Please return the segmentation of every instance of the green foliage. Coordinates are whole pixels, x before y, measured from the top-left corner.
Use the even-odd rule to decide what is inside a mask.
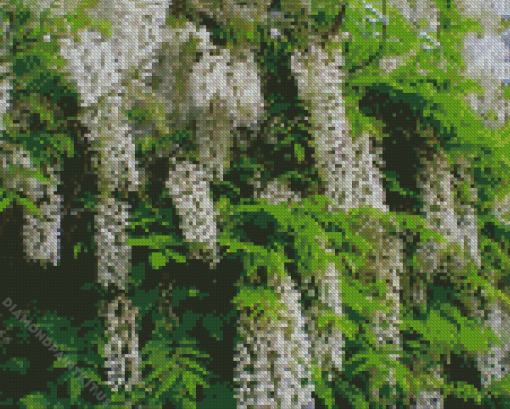
[[[388,186],[387,190],[397,192],[404,196],[408,196],[412,198],[420,198],[417,194],[409,189],[402,188],[399,181],[399,176],[396,172],[391,171],[385,172],[383,174],[384,179],[388,182]]]
[[[149,401],[156,402],[164,393],[173,393],[176,403],[181,404],[183,408],[196,408],[196,385],[206,386],[205,378],[207,374],[205,367],[196,360],[199,358],[207,358],[208,355],[202,354],[194,347],[194,343],[190,341],[184,341],[178,347],[169,349],[169,342],[161,341],[151,341],[144,347],[143,354],[148,355],[144,365],[150,365],[154,368],[146,379],[146,384],[152,391]]]
[[[64,65],[58,54],[58,46],[56,41],[46,41],[45,36],[52,34],[52,22],[48,10],[39,15],[20,2],[12,2],[2,18],[10,20],[12,27],[8,34],[4,33],[8,46],[7,61],[12,67],[13,83],[12,98],[15,104],[13,112],[21,115],[14,117],[10,113],[6,115],[7,133],[3,135],[4,139],[23,145],[25,149],[31,153],[34,160],[39,163],[56,161],[60,154],[72,155],[74,150],[70,124],[68,121],[74,119],[76,115],[73,111],[73,105],[77,105],[77,94],[72,86],[64,81],[55,69]]]
[[[6,371],[17,372],[18,372],[24,375],[26,374],[27,370],[30,366],[30,361],[29,361],[25,358],[20,358],[12,357],[14,358],[10,358],[6,364],[0,365],[0,370]]]
[[[2,188],[0,186],[0,195],[1,193],[0,202],[0,213],[7,208],[10,207],[16,203],[24,206],[24,208],[28,210],[32,214],[36,216],[40,217],[40,212],[38,208],[35,203],[31,200],[27,198],[21,196],[15,193],[10,192],[8,189]]]
[[[180,263],[186,263],[185,250],[185,244],[176,231],[177,227],[173,224],[172,220],[174,209],[165,209],[156,207],[148,200],[142,200],[137,202],[132,214],[132,219],[128,231],[130,235],[128,242],[130,246],[143,246],[156,251],[151,253],[149,262],[152,268],[159,269],[167,265],[171,259]]]
[[[98,319],[83,322],[80,328],[76,326],[73,320],[55,312],[40,313],[35,306],[26,314],[29,320],[36,324],[39,330],[46,335],[45,340],[49,338],[62,354],[62,358],[57,358],[52,362],[50,370],[60,372],[56,383],[48,382],[48,391],[31,393],[20,400],[20,407],[26,408],[41,407],[49,407],[58,401],[58,408],[68,405],[78,405],[82,407],[89,407],[83,399],[84,384],[72,372],[59,370],[75,365],[80,369],[87,381],[92,380],[98,384],[101,390],[106,390],[106,386],[102,383],[99,370],[103,362],[102,357],[97,352],[97,346],[102,344],[103,327]],[[33,345],[42,341],[35,338],[35,334],[30,334],[28,330],[23,323],[12,317],[7,323],[7,328],[17,328],[17,337],[23,340],[22,343]],[[12,358],[8,363],[2,366],[3,370],[18,372],[25,374],[27,369],[32,368],[31,361],[24,358]],[[57,385],[67,385],[70,394],[68,399],[58,399],[57,394]],[[45,351],[51,356],[56,352]]]
[[[357,106],[362,96],[370,92],[375,95],[382,94],[386,97],[380,99],[378,104],[398,103],[402,102],[408,105],[416,120],[425,128],[432,126],[436,131],[444,147],[449,154],[479,152],[484,152],[478,163],[474,163],[475,172],[494,172],[497,176],[489,182],[481,178],[483,202],[491,202],[496,194],[502,195],[509,190],[505,181],[499,176],[508,171],[509,159],[509,151],[506,146],[508,127],[497,130],[488,130],[471,110],[464,99],[464,95],[471,92],[480,93],[481,89],[477,83],[462,76],[460,71],[465,68],[461,56],[462,37],[465,33],[480,29],[479,23],[461,16],[452,2],[438,0],[438,6],[441,12],[441,42],[428,37],[419,37],[397,11],[389,8],[390,22],[387,27],[388,40],[385,46],[385,57],[400,56],[407,55],[404,64],[389,74],[384,72],[374,64],[351,75],[347,83],[347,102],[349,107]],[[353,134],[357,134],[368,125],[365,119],[360,119],[356,109],[350,109],[350,114],[353,118]],[[359,44],[354,55],[348,48],[346,58],[347,68],[351,67],[349,60],[362,61],[367,59],[358,57],[358,53],[369,54]],[[371,116],[379,113],[382,107],[377,106],[373,111],[363,108],[363,114]],[[400,189],[388,174],[384,175],[390,182],[390,189]],[[436,44],[431,48],[426,43],[427,41]],[[354,98],[354,104],[348,101]]]
[[[180,319],[179,330],[173,331],[167,316],[155,307],[159,294],[158,289],[146,293],[138,288],[133,300],[142,316],[150,314],[155,325],[152,340],[147,343],[141,351],[147,371],[143,386],[134,388],[131,392],[122,391],[110,392],[110,388],[101,380],[100,369],[105,360],[102,354],[106,341],[104,337],[104,328],[99,319],[83,322],[80,327],[72,324],[72,320],[56,313],[41,313],[35,308],[27,314],[47,336],[64,354],[63,358],[56,359],[52,364],[53,369],[67,368],[75,364],[87,380],[95,382],[111,401],[112,408],[129,399],[135,403],[159,408],[168,399],[183,408],[197,408],[196,389],[198,384],[208,388],[210,375],[207,371],[204,360],[208,355],[201,352],[192,338],[187,334],[201,316],[190,312]],[[64,405],[78,405],[82,407],[89,407],[83,396],[85,389],[82,381],[71,371],[60,372],[56,383],[48,382],[48,392],[33,393],[24,397],[21,401],[22,407],[30,408],[34,405],[48,405],[53,404]],[[0,367],[3,370],[24,373],[30,366],[30,361],[25,358],[13,358]],[[19,331],[18,336],[23,338],[28,345],[37,342],[23,324],[12,317],[7,323],[7,328],[17,327]],[[221,338],[221,324],[213,313],[203,319],[212,333]],[[57,395],[57,385],[67,385],[68,399]],[[199,295],[197,291],[184,290],[188,295],[184,295],[181,300]],[[215,385],[214,391],[221,391],[221,385]],[[178,288],[175,295],[179,293]]]
[[[410,383],[413,376],[405,365],[390,359],[387,353],[374,353],[377,349],[371,321],[376,311],[389,311],[390,307],[381,302],[386,296],[385,286],[377,280],[375,286],[365,286],[345,270],[342,276],[342,297],[346,313],[346,317],[336,317],[326,311],[318,317],[318,327],[323,328],[333,324],[340,328],[346,337],[363,345],[345,365],[344,372],[352,377],[366,372],[377,373],[377,377],[370,381],[370,390],[376,390],[385,384],[389,368],[394,368],[398,388],[407,394],[419,390],[423,384],[433,385],[436,381],[428,374],[439,354],[447,355],[464,351],[474,353],[487,349],[489,340],[496,340],[490,330],[482,329],[482,324],[464,315],[450,303],[455,299],[454,294],[459,298],[479,292],[473,285],[501,298],[487,283],[476,275],[476,271],[465,269],[466,276],[455,276],[454,291],[447,296],[442,294],[439,288],[434,291],[434,298],[427,303],[428,313],[417,319],[402,299],[401,331],[412,332],[421,338],[409,342],[408,354],[420,354],[428,358],[419,378]],[[347,267],[363,276],[365,254],[369,254],[375,244],[356,234],[360,226],[382,223],[388,225],[387,235],[400,231],[413,231],[425,240],[445,241],[441,236],[425,228],[426,222],[421,216],[390,216],[368,209],[356,209],[347,213],[329,214],[321,209],[320,201],[304,201],[304,203],[290,207],[286,205],[270,206],[266,204],[238,206],[230,209],[231,214],[241,216],[237,229],[256,215],[260,223],[273,228],[267,233],[269,237],[277,237],[283,232],[292,238],[286,242],[275,242],[257,246],[224,237],[224,244],[229,246],[229,251],[240,255],[244,261],[246,274],[255,273],[257,267],[266,266],[268,273],[282,271],[280,258],[270,261],[268,248],[283,249],[282,245],[292,246],[295,251],[295,260],[287,260],[284,267],[292,263],[303,277],[318,272],[327,260],[337,263],[341,261]],[[264,313],[272,314],[272,292],[261,286],[255,293],[250,284],[245,284],[233,301],[241,308],[249,306],[256,311],[259,305],[265,305]],[[320,396],[328,407],[331,403],[332,389],[326,385],[315,368],[314,379]],[[480,393],[468,386],[463,386],[454,394],[459,397],[480,399]],[[342,251],[333,256],[322,248],[314,238],[323,237],[331,247]],[[448,392],[454,393],[454,386],[449,386]],[[405,351],[403,363],[408,359]],[[367,222],[367,215],[374,220]],[[257,259],[266,260],[262,264]],[[236,236],[242,235],[238,230]]]
[[[104,37],[111,37],[111,30],[112,22],[101,19],[93,19],[87,15],[87,9],[93,8],[98,2],[98,0],[80,0],[78,6],[70,13],[66,15],[66,19],[71,28],[71,33],[77,33],[80,29],[89,28],[98,29]]]
[[[416,310],[401,298],[399,330],[406,336],[401,362],[388,358],[388,347],[379,347],[374,332],[374,318],[378,312],[390,312],[394,307],[387,302],[388,288],[384,278],[372,276],[371,256],[380,251],[378,239],[365,226],[377,226],[385,239],[411,233],[415,248],[430,241],[446,242],[443,236],[426,228],[425,217],[380,212],[366,208],[334,213],[326,210],[328,200],[316,194],[295,205],[270,205],[267,201],[244,200],[241,194],[256,174],[267,180],[278,176],[247,153],[234,163],[222,184],[218,184],[215,199],[222,216],[220,243],[227,259],[241,259],[243,267],[235,284],[239,287],[229,314],[186,312],[173,321],[157,307],[162,297],[159,288],[146,288],[156,269],[164,273],[186,261],[187,248],[172,220],[176,210],[145,199],[138,201],[131,215],[129,245],[150,249],[147,262],[132,267],[128,291],[142,318],[155,325],[151,337],[141,350],[145,372],[142,386],[129,391],[111,392],[100,376],[105,342],[104,329],[98,318],[79,326],[62,312],[31,313],[38,325],[66,355],[68,362],[56,360],[50,368],[61,369],[74,363],[105,392],[115,407],[127,401],[151,407],[164,407],[170,402],[178,407],[194,408],[235,405],[231,385],[213,382],[215,375],[209,371],[210,356],[190,333],[202,322],[205,332],[218,341],[225,339],[225,323],[242,310],[266,320],[277,320],[283,305],[271,284],[292,271],[303,297],[320,310],[315,323],[320,331],[336,326],[346,338],[344,370],[333,383],[326,380],[325,369],[314,364],[312,371],[317,394],[327,408],[335,408],[335,392],[357,408],[377,407],[372,397],[377,390],[389,401],[391,391],[386,386],[390,368],[396,379],[396,392],[407,397],[425,386],[442,387],[446,394],[483,404],[484,392],[467,383],[445,380],[440,383],[430,375],[430,369],[446,355],[485,351],[495,335],[462,309],[470,297],[481,303],[498,298],[508,305],[509,297],[496,284],[505,283],[510,261],[506,249],[510,241],[509,231],[487,214],[495,198],[510,191],[506,175],[510,162],[507,146],[509,127],[488,131],[463,100],[464,93],[482,91],[477,84],[460,76],[464,65],[458,49],[464,33],[481,29],[474,21],[462,18],[450,0],[436,0],[441,13],[439,38],[420,37],[395,9],[388,6],[371,8],[361,2],[349,2],[341,29],[351,35],[343,45],[349,77],[343,90],[353,138],[365,132],[380,140],[391,132],[379,114],[393,102],[408,105],[411,117],[404,119],[415,124],[421,137],[431,137],[426,129],[435,129],[431,148],[446,149],[452,160],[457,155],[470,155],[478,196],[475,203],[481,228],[482,269],[478,269],[452,244],[438,255],[445,262],[456,254],[468,265],[450,269],[453,273],[441,284],[426,282],[430,299]],[[80,102],[77,93],[62,74],[63,62],[58,55],[57,41],[44,41],[45,34],[57,37],[70,23],[72,34],[89,25],[109,36],[110,24],[88,18],[85,11],[94,5],[94,0],[86,0],[65,18],[44,13],[40,19],[22,1],[12,1],[1,11],[3,19],[12,19],[13,28],[8,37],[9,62],[15,75],[13,94],[17,109],[5,117],[8,128],[1,138],[30,152],[38,170],[21,175],[49,183],[41,169],[43,163],[55,161],[58,156],[75,154],[71,131],[76,114],[71,108]],[[260,59],[263,72],[278,76],[288,64],[293,48],[306,44],[310,28],[325,32],[330,29],[342,8],[341,2],[320,1],[311,1],[311,16],[305,16],[297,2],[282,1],[279,6],[296,25],[284,33],[288,41],[267,40],[267,30],[235,20],[214,30],[213,38],[232,44],[265,41]],[[285,154],[291,170],[284,171],[285,178],[304,176],[298,166],[306,160],[308,130],[304,121],[286,119],[287,113],[300,104],[271,89],[268,93],[269,116],[275,120],[266,137],[275,139],[274,154]],[[151,99],[128,112],[129,119],[142,127],[159,126],[151,137],[138,142],[138,157],[178,144],[194,150],[191,130],[170,131],[163,124],[163,105]],[[20,400],[20,407],[89,407],[81,382],[66,370],[43,392],[32,392]],[[341,290],[344,314],[340,317],[318,302],[318,289],[305,286],[321,278],[330,262],[341,272]],[[173,309],[189,300],[202,300],[210,296],[194,286],[176,287],[167,290]],[[0,188],[0,212],[17,200],[36,215],[37,207],[27,199]],[[25,374],[33,366],[28,358],[15,356],[0,366],[0,370]],[[389,189],[414,198],[416,193],[399,185],[400,175],[390,171],[383,173]],[[404,64],[389,74],[378,68],[377,59],[404,56]],[[414,253],[406,258],[406,274],[431,274]],[[496,398],[508,401],[509,377],[493,382],[490,391]],[[22,324],[12,318],[6,321],[7,328],[17,327],[16,337],[23,343],[34,342]],[[88,192],[76,204],[95,212],[95,198]],[[82,290],[93,290],[105,299],[110,295],[96,283],[88,283]],[[17,167],[2,169],[1,178],[7,180],[21,174]],[[379,96],[376,105],[366,106],[361,101],[371,93]],[[464,200],[472,199],[466,185],[457,189]],[[63,399],[56,389],[66,384],[67,396]],[[173,17],[168,25],[183,24],[184,18]],[[81,242],[75,249],[75,257],[88,246]],[[416,357],[420,357],[419,369],[409,370]],[[267,271],[267,281],[260,283],[261,271]],[[198,394],[201,386],[206,397],[201,403]]]
[[[389,56],[404,56],[411,50],[417,48],[419,44],[419,40],[415,33],[412,25],[407,22],[399,11],[389,5],[387,6],[389,23],[386,27],[387,41],[385,45],[385,54]]]
[[[246,286],[241,288],[237,296],[231,301],[237,305],[237,308],[241,310],[249,310],[253,317],[262,315],[261,322],[271,318],[273,322],[277,322],[279,315],[278,313],[280,309],[285,308],[285,305],[279,302],[278,297],[271,289],[265,289],[261,287],[251,288]]]
[[[322,399],[327,408],[330,409],[334,408],[334,392],[332,388],[327,385],[327,381],[324,378],[326,377],[322,373],[321,368],[316,365],[312,365],[312,375],[315,386],[315,392],[317,393],[318,397]]]
[[[58,54],[58,45],[56,41],[49,41],[45,38],[53,32],[53,21],[48,10],[38,14],[34,5],[16,0],[3,7],[0,14],[1,21],[10,23],[10,31],[0,33],[6,53],[2,58],[2,64],[10,68],[2,80],[12,80],[13,87],[11,94],[14,109],[2,118],[6,126],[6,131],[0,133],[2,141],[2,153],[6,153],[6,149],[21,147],[29,153],[31,161],[37,169],[31,171],[15,166],[9,166],[1,171],[1,177],[4,182],[19,178],[26,180],[33,178],[45,183],[52,183],[43,175],[42,168],[44,164],[53,165],[59,162],[62,155],[72,156],[74,152],[73,131],[73,121],[76,117],[75,108],[77,101],[77,94],[60,76],[56,69],[64,65]],[[39,211],[35,203],[26,197],[2,188],[1,192],[0,211],[16,202],[24,206],[25,211],[39,217]]]
[[[347,7],[342,27],[342,31],[349,33],[349,39],[344,43],[345,61],[345,69],[349,71],[354,71],[364,67],[368,64],[372,64],[382,56],[383,47],[386,41],[386,21],[387,17],[383,16],[381,7],[375,7],[364,2],[352,1]]]
[[[479,332],[477,328],[470,324],[468,319],[460,315],[459,311],[448,305],[437,309],[430,310],[426,318],[418,320],[406,317],[403,321],[403,325],[406,331],[412,331],[416,334],[420,334],[422,338],[423,342],[428,342],[431,350],[434,350],[438,354],[447,354],[453,345],[455,349],[453,353],[462,350],[473,352],[485,350],[488,344],[487,336],[490,331],[485,331]],[[459,334],[458,328],[463,332]],[[494,340],[497,338],[490,338]]]
[[[33,395],[28,395],[21,399],[20,402],[22,408],[31,409],[29,408],[42,407],[47,407],[50,405],[50,401],[48,400],[44,394],[31,394]]]

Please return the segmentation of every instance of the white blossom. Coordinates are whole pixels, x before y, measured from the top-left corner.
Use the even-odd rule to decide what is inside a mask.
[[[280,300],[285,306],[285,310],[279,312],[280,318],[277,322],[272,320],[268,323],[259,324],[243,310],[239,324],[239,330],[243,337],[243,343],[238,345],[236,373],[238,408],[243,409],[249,409],[257,407],[290,409],[294,408],[311,409],[315,407],[312,393],[314,389],[311,379],[311,340],[305,330],[306,318],[302,315],[299,301],[300,295],[293,285],[290,277],[284,276],[281,283],[274,283],[280,296]]]
[[[128,299],[124,296],[119,296],[115,300],[108,304],[106,314],[108,343],[105,347],[106,363],[106,367],[108,371],[108,379],[107,384],[111,386],[114,391],[118,391],[119,387],[123,387],[129,390],[134,386],[140,384],[141,380],[138,333],[137,332],[137,322],[138,308]]]

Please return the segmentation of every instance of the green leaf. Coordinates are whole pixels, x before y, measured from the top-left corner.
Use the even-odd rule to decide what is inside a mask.
[[[6,364],[0,365],[0,371],[7,371],[18,372],[22,374],[22,375],[26,375],[28,367],[29,369],[30,367],[30,360],[29,362],[26,358],[20,357],[13,357],[8,360]]]
[[[319,328],[323,328],[327,327],[332,323],[334,327],[338,328],[342,333],[346,337],[350,339],[354,340],[359,331],[359,326],[344,316],[337,316],[333,313],[321,313],[318,318],[317,324]]]
[[[471,319],[467,317],[463,317],[458,309],[448,304],[441,304],[441,312],[456,322],[458,327],[458,342],[463,345],[466,351],[470,352],[474,352],[487,350],[489,341],[493,343],[500,344],[501,342],[492,332],[489,328],[482,328],[481,324],[477,324]]]
[[[32,200],[25,198],[17,196],[16,197],[16,202],[23,206],[30,211],[30,215],[31,214],[41,217],[40,211],[39,209]]]
[[[142,317],[144,316],[154,308],[159,297],[159,289],[157,288],[152,289],[146,291],[141,288],[136,288],[135,295],[131,299],[134,304],[139,308],[139,312]]]
[[[349,401],[352,407],[363,409],[369,409],[369,399],[364,392],[359,388],[354,387],[353,385],[346,380],[342,379],[336,379],[336,389],[340,392],[340,396],[345,396]]]
[[[20,399],[20,407],[28,409],[41,408],[45,408],[50,407],[50,402],[47,398],[47,396],[41,393],[34,394],[28,395]]]
[[[150,258],[150,263],[153,269],[159,269],[167,265],[170,260],[172,259],[179,263],[186,263],[187,261],[186,257],[178,252],[170,249],[165,249],[161,251],[151,253]]]
[[[158,250],[163,249],[167,246],[179,246],[183,244],[173,235],[164,235],[154,234],[146,238],[129,238],[127,243],[131,246],[145,246],[151,249]]]
[[[328,409],[333,409],[335,401],[334,398],[334,392],[332,388],[327,385],[323,378],[321,368],[313,364],[312,365],[312,373],[313,379],[315,386],[315,392],[324,402]]]
[[[279,319],[279,311],[286,308],[280,300],[278,295],[273,292],[272,290],[261,287],[252,288],[245,285],[242,285],[238,293],[231,302],[235,304],[238,310],[249,309],[256,314],[262,314],[262,320],[266,320],[270,318],[275,322]]]
[[[11,195],[9,195],[1,200],[0,203],[0,212],[1,212],[6,209],[9,205],[14,202],[15,198]]]
[[[223,329],[222,329],[225,324],[225,320],[223,317],[210,313],[204,316],[202,320],[205,329],[209,332],[210,336],[214,338],[220,342],[223,338]]]
[[[70,395],[72,399],[75,399],[79,397],[82,391],[83,387],[79,379],[74,377],[69,380],[70,383],[69,387],[70,391]]]
[[[76,244],[73,249],[74,255],[74,256],[75,261],[78,257],[78,253],[79,255],[82,251],[82,247],[83,243],[81,242],[80,242]]]
[[[155,269],[159,269],[167,264],[168,259],[162,253],[158,252],[155,252],[150,254],[150,265]]]
[[[399,180],[398,174],[395,172],[391,172],[383,172],[383,177],[386,181],[388,185],[387,191],[389,190],[411,198],[417,198],[419,197],[417,193],[412,191],[409,189],[405,189],[401,187]]]
[[[481,405],[483,397],[482,393],[474,386],[462,381],[458,381],[456,382],[445,382],[444,389],[447,394],[452,395],[456,397],[464,400],[464,402],[469,403],[468,399],[472,399],[477,405]]]
[[[159,399],[162,395],[168,391],[173,391],[176,399],[184,403],[186,399],[188,405],[195,405],[196,391],[196,385],[202,385],[207,387],[207,382],[204,380],[207,375],[207,371],[203,365],[196,360],[199,358],[209,358],[207,354],[200,353],[194,346],[195,342],[191,341],[181,343],[174,351],[173,353],[169,353],[169,344],[163,340],[153,341],[147,343],[142,352],[143,355],[147,355],[148,359],[145,365],[151,364],[154,368],[147,377],[146,383],[155,389],[154,398]],[[182,388],[183,386],[191,398],[183,398]]]

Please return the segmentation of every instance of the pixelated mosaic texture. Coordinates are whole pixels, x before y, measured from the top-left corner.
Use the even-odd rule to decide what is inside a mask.
[[[460,406],[505,408],[510,400],[509,362],[508,233],[508,104],[510,3],[506,1],[450,0],[307,1],[105,0],[46,1],[6,0],[1,3],[0,162],[0,272],[2,280],[1,403],[13,407],[91,407],[95,405],[160,408],[307,408],[374,407],[451,408]]]

